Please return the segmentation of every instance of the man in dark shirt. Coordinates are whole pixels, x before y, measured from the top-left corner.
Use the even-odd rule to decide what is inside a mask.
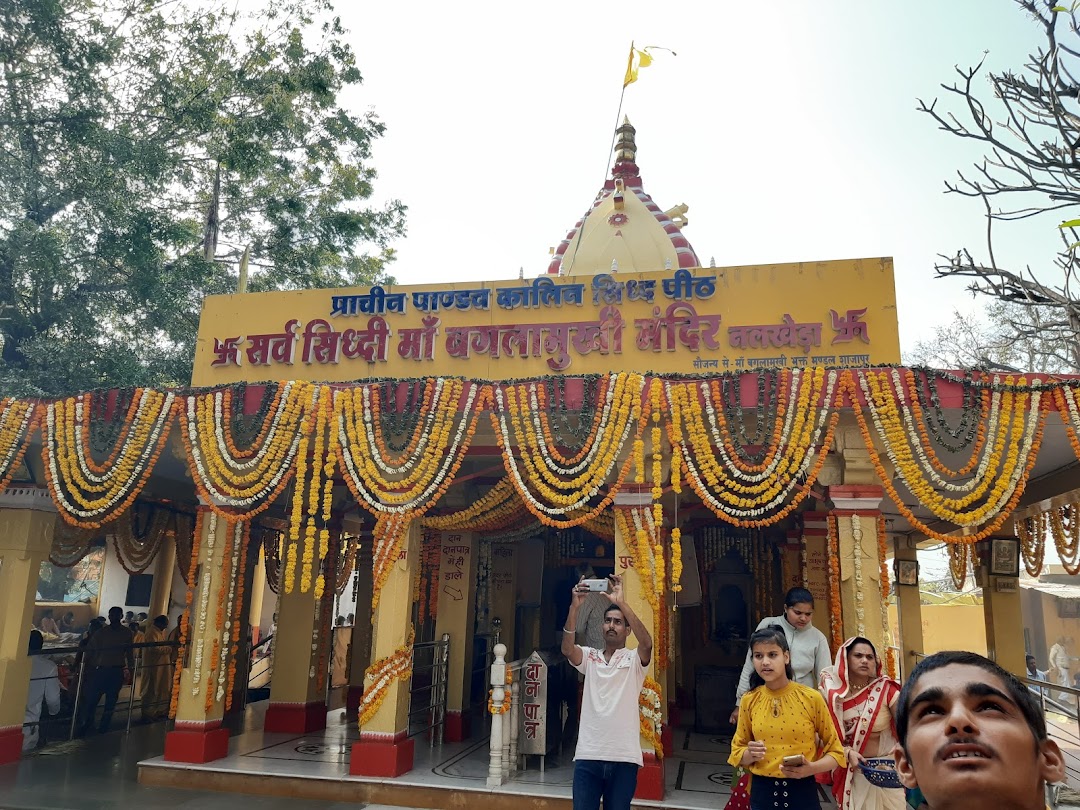
[[[132,647],[133,634],[122,622],[124,615],[120,607],[112,607],[109,611],[109,624],[96,632],[86,646],[88,676],[86,700],[83,705],[79,735],[85,735],[91,728],[98,703],[104,694],[105,701],[103,714],[97,728],[100,734],[108,730],[118,696],[128,673],[133,669],[134,663]]]

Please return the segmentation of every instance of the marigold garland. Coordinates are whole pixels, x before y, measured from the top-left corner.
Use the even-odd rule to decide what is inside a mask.
[[[954,586],[957,591],[962,591],[966,582],[972,546],[972,542],[952,542],[947,545],[950,575]]]
[[[829,603],[830,619],[829,623],[831,646],[834,653],[843,645],[843,627],[840,584],[841,582],[839,542],[839,535],[836,515],[828,515],[828,557],[830,594]]]
[[[0,401],[0,491],[6,489],[15,473],[19,468],[35,431],[38,427],[41,416],[41,407],[33,402],[3,397]]]
[[[661,736],[663,722],[662,715],[662,690],[658,682],[652,678],[647,676],[639,694],[639,726],[641,736],[650,742],[657,757],[663,759],[663,748]]]
[[[886,658],[886,667],[889,677],[896,678],[896,665],[895,650],[892,643],[892,637],[890,624],[888,616],[888,607],[891,590],[887,562],[886,564],[887,546],[886,523],[884,516],[878,515],[877,520],[877,533],[879,566],[879,584],[881,592],[881,616]]]
[[[175,397],[171,392],[162,393],[148,389],[136,389],[127,419],[129,426],[120,437],[107,465],[90,466],[91,450],[83,441],[84,395],[57,400],[45,406],[45,433],[42,450],[46,479],[52,498],[63,520],[83,528],[96,528],[115,519],[131,506],[154,468],[169,434]]]
[[[175,719],[178,707],[181,674],[184,666],[186,648],[190,641],[190,625],[195,583],[194,581],[201,542],[205,510],[199,509],[196,515],[193,533],[191,559],[185,575],[186,594],[185,599],[185,606],[180,621],[179,644],[176,663],[174,668],[173,687],[171,693],[169,715],[170,719]]]
[[[1075,503],[1048,510],[1049,526],[1055,542],[1055,546],[1064,569],[1070,575],[1077,575],[1080,571],[1080,507]]]
[[[250,520],[244,519],[238,521],[241,530],[239,560],[239,571],[234,580],[236,584],[236,596],[234,600],[230,595],[230,601],[232,605],[230,658],[229,662],[225,700],[225,711],[231,710],[234,688],[238,657],[240,649],[239,645],[241,628],[240,613],[243,609],[244,603],[245,578],[248,559],[250,555],[251,525]]]
[[[1016,520],[1014,528],[1020,543],[1021,556],[1027,574],[1031,577],[1037,577],[1042,572],[1046,547],[1045,539],[1047,535],[1046,513],[1044,512],[1025,518]]]
[[[413,645],[415,637],[415,630],[411,625],[405,644],[390,655],[372,663],[365,672],[365,689],[358,708],[359,714],[358,726],[361,728],[373,718],[381,707],[392,683],[396,680],[408,681],[411,677],[413,665]]]

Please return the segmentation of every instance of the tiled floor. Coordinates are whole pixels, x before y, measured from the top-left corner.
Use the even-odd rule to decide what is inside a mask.
[[[136,782],[138,766],[176,768],[157,755],[163,748],[165,726],[136,727],[129,736],[115,733],[63,744],[57,749],[45,749],[15,765],[0,767],[0,808],[53,810],[137,807],[141,810],[204,808],[234,808],[237,796],[194,790],[142,786]],[[243,773],[266,777],[276,775],[345,782],[365,780],[347,775],[351,743],[358,737],[354,724],[345,722],[340,711],[330,712],[326,731],[308,735],[268,734],[261,730],[265,703],[251,705],[233,730],[229,757],[201,766],[181,766],[197,785],[200,772]],[[530,757],[527,768],[500,788],[487,788],[488,739],[432,747],[417,737],[414,769],[394,782],[413,786],[442,788],[458,792],[495,792],[509,795],[570,799],[573,766],[570,756],[548,756],[541,773],[539,758]],[[699,734],[683,729],[676,732],[673,755],[666,760],[666,795],[663,802],[640,803],[689,810],[718,810],[727,802],[731,769],[726,763],[728,739],[722,736]],[[258,797],[259,808],[297,808],[297,799]],[[326,801],[303,800],[302,807],[320,810],[363,806]]]

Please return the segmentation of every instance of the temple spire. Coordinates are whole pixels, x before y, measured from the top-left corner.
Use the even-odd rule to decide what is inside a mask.
[[[615,160],[615,167],[625,163],[634,164],[636,160],[636,143],[635,139],[636,131],[625,115],[623,121],[616,131]]]

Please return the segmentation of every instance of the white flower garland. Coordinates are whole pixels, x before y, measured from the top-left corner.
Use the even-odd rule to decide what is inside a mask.
[[[245,485],[238,481],[253,465],[265,463],[272,444],[269,436],[252,459],[242,462],[235,460],[226,447],[219,455],[233,481],[223,480],[215,477],[222,474],[218,469],[212,477],[208,472],[209,465],[204,458],[202,442],[210,438],[202,436],[197,411],[197,394],[186,398],[184,427],[189,438],[190,460],[203,490],[207,493],[212,505],[245,509],[265,498],[276,489],[286,475],[291,474],[301,438],[301,432],[297,430],[291,441],[288,449],[277,461],[272,476],[258,476],[254,483]],[[214,421],[214,439],[221,451],[224,440],[221,434],[222,415],[219,400],[215,400]],[[288,391],[284,392],[270,432],[275,432],[289,394],[293,391],[290,383]],[[310,406],[313,410],[318,401],[318,388],[312,393]],[[240,491],[242,495],[233,495],[225,491],[225,487]]]
[[[862,545],[863,535],[860,516],[856,513],[851,515],[851,529],[853,544],[853,550],[855,598],[855,609],[857,621],[856,635],[865,637],[865,617],[863,583],[863,569],[862,565],[863,549]]]
[[[216,539],[218,514],[211,510],[204,518],[210,521],[207,531],[206,552],[200,584],[199,603],[197,623],[198,633],[192,670],[192,697],[199,696],[202,677],[202,667],[209,597]]]
[[[148,439],[141,450],[131,469],[123,471],[127,477],[108,500],[96,508],[82,509],[69,499],[65,487],[74,487],[74,482],[66,481],[57,460],[59,450],[56,432],[56,414],[55,403],[49,403],[46,407],[46,433],[45,454],[51,478],[55,485],[55,497],[57,504],[64,512],[81,520],[92,520],[109,514],[119,503],[123,502],[143,479],[150,461],[158,447],[172,409],[175,394],[169,393],[164,397],[160,411],[155,415]],[[89,482],[100,485],[102,490],[118,475],[123,465],[113,464],[107,472],[100,476],[93,474],[85,464],[85,458],[82,454],[82,441],[76,437],[74,443],[80,471]],[[142,417],[137,415],[124,446],[120,449],[117,459],[126,457],[130,446],[138,432],[133,426],[141,422]],[[142,414],[143,408],[152,392],[148,389],[143,392],[136,414]],[[76,401],[76,417],[77,421],[80,405]]]
[[[1030,456],[1039,417],[1043,390],[1033,388],[1029,393],[1028,412],[1023,432],[1017,450],[1019,461],[1014,466],[1008,481],[996,501],[974,510],[971,515],[957,514],[951,509],[950,500],[946,498],[942,509],[932,502],[924,504],[935,516],[965,527],[978,525],[985,522],[985,514],[998,514],[1012,496],[1025,468],[1024,460]],[[897,451],[886,432],[875,407],[871,404],[870,411],[879,436],[882,440],[886,453],[896,472],[909,490],[916,491],[905,472]],[[864,375],[860,374],[859,378],[862,389],[868,403],[873,403]],[[908,441],[904,449],[909,451],[914,447],[921,451],[918,441]],[[988,444],[991,430],[996,431],[997,414],[992,414],[994,420],[988,427]],[[1016,436],[1010,436],[1009,441],[1016,445]],[[986,468],[980,464],[981,475],[986,473]],[[910,452],[905,454],[910,459]]]
[[[233,537],[233,547],[226,616],[221,637],[222,641],[219,659],[219,672],[217,680],[218,685],[216,698],[219,702],[224,696],[227,677],[227,670],[228,654],[230,650],[230,639],[233,623],[236,619],[236,607],[234,603],[244,529],[243,522],[239,519],[232,523]]]
[[[503,445],[506,449],[503,455],[504,462],[509,471],[518,493],[537,510],[549,515],[561,516],[584,507],[590,499],[599,493],[599,484],[581,492],[580,496],[571,504],[564,506],[551,506],[537,500],[524,481],[515,456],[511,449],[516,445],[506,419],[506,407],[501,386],[496,386],[495,391],[496,405],[496,422]],[[610,454],[610,459],[602,473],[596,476],[594,480],[606,483],[633,428],[633,417],[627,417],[624,428],[616,446]],[[630,396],[640,397],[644,384],[644,377],[637,377],[637,391],[631,391]]]
[[[440,377],[435,379],[435,389],[430,406],[426,415],[421,437],[411,456],[399,465],[391,465],[383,457],[378,446],[372,420],[370,384],[362,386],[363,403],[364,409],[362,419],[371,459],[387,475],[402,475],[407,473],[424,457],[427,446],[434,433],[431,428],[435,418],[441,410],[445,379]]]
[[[423,509],[441,486],[458,456],[471,419],[480,386],[474,383],[467,383],[466,403],[459,417],[457,429],[449,445],[443,449],[444,455],[441,466],[425,488],[416,496],[406,502],[393,505],[387,503],[392,493],[379,491],[378,483],[370,480],[363,470],[363,464],[356,461],[355,454],[357,449],[351,446],[346,427],[344,413],[337,409],[337,426],[341,456],[344,461],[345,472],[350,478],[357,492],[372,511],[395,514],[403,514]]]
[[[19,453],[24,442],[16,440],[12,442],[7,454],[0,466],[0,479],[6,477],[8,471],[9,471],[14,460]],[[30,406],[25,409],[21,423],[15,433],[15,435],[25,437],[29,425],[35,414],[36,410],[35,406]],[[7,415],[11,412],[11,408],[6,408],[4,414],[4,418],[6,422]]]
[[[605,433],[612,412],[617,375],[609,373],[605,399],[599,424],[592,443],[583,459],[571,467],[562,467],[550,454],[550,450],[544,437],[543,426],[540,419],[540,408],[537,393],[537,383],[533,382],[528,387],[529,401],[534,432],[541,455],[549,470],[557,475],[566,476],[573,476],[585,469],[592,463],[602,445],[601,438]]]
[[[784,453],[776,452],[767,467],[759,473],[747,473],[741,470],[727,450],[712,401],[711,393],[708,381],[703,381],[699,384],[708,417],[705,421],[726,473],[732,478],[750,484],[760,482],[771,476],[784,458]],[[789,440],[797,407],[793,407],[797,401],[802,369],[794,368],[791,372],[788,396],[788,404],[780,439],[781,447]],[[831,397],[825,400],[831,402]]]
[[[687,450],[681,454],[689,475],[697,483],[696,490],[702,497],[703,502],[713,511],[718,514],[722,513],[737,519],[753,519],[769,513],[788,499],[790,493],[804,477],[813,463],[815,456],[813,449],[819,444],[830,414],[838,375],[834,369],[827,373],[826,391],[823,397],[824,404],[819,409],[811,440],[807,443],[807,449],[799,463],[798,469],[790,473],[787,482],[772,500],[762,506],[746,509],[733,506],[714,497],[695,464],[693,452]],[[790,440],[790,436],[781,436],[781,444]],[[670,392],[670,383],[666,381],[665,385]]]

